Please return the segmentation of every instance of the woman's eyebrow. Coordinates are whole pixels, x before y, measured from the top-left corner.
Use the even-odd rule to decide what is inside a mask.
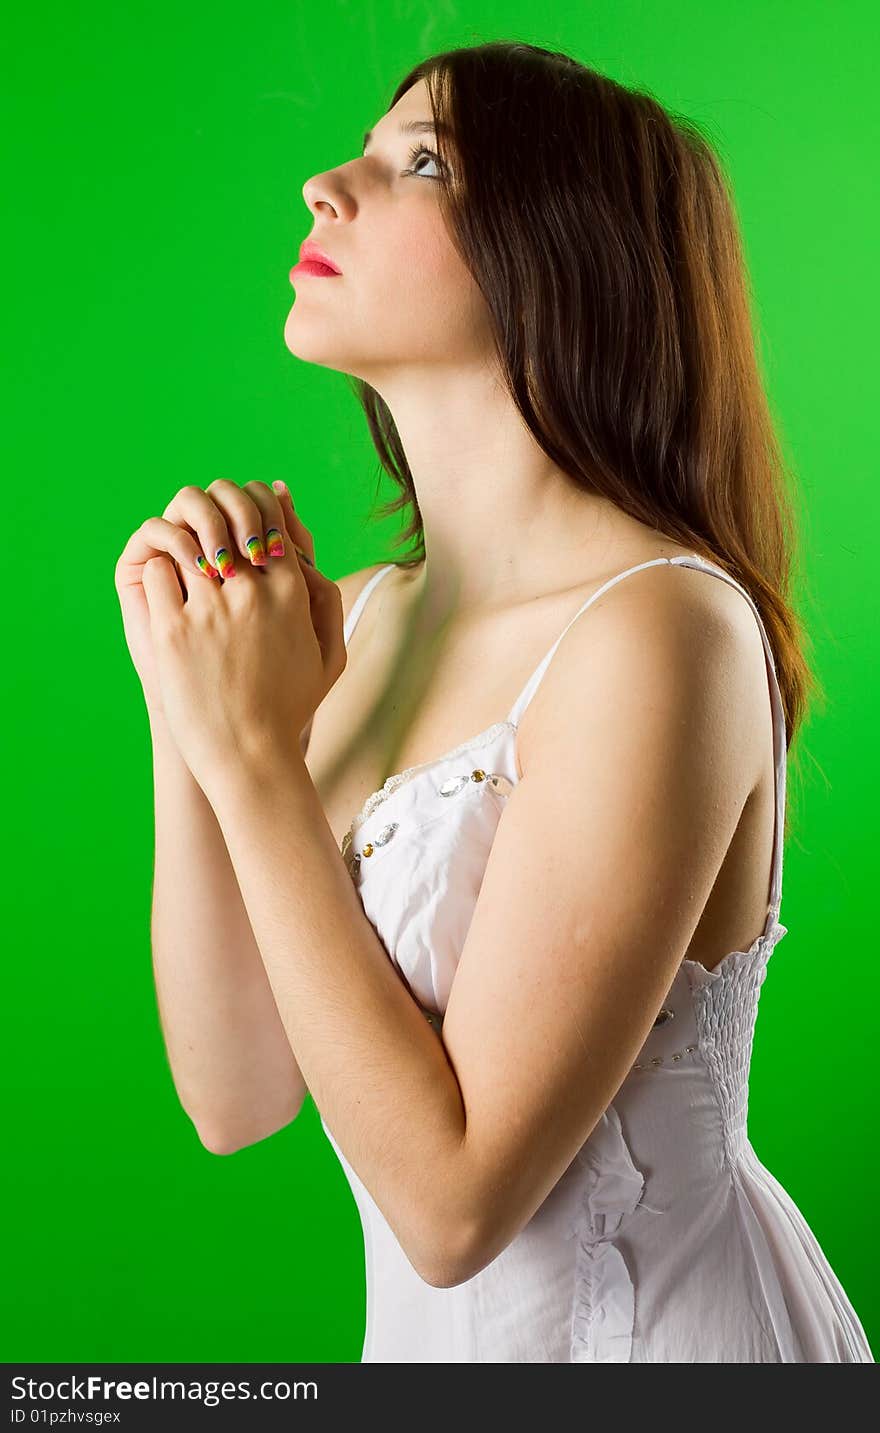
[[[400,133],[409,133],[430,131],[448,133],[448,126],[441,123],[436,124],[429,120],[416,120],[402,123],[399,127]],[[367,146],[372,137],[373,131],[368,129],[363,136],[363,142],[362,157],[366,150]]]

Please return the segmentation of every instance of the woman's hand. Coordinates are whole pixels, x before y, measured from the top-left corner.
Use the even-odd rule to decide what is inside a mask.
[[[284,552],[285,536],[297,546],[302,558],[314,566],[315,552],[314,541],[295,513],[287,487],[281,482],[273,493],[266,484],[253,481],[240,489],[235,483],[226,483],[237,495],[230,498],[229,514],[211,495],[214,484],[206,492],[193,484],[179,489],[160,517],[149,517],[131,535],[116,563],[115,582],[130,657],[140,680],[150,715],[162,715],[162,702],[143,581],[143,569],[151,557],[172,556],[180,572],[203,574],[202,581],[217,580],[215,567],[203,556],[223,546],[233,559],[240,554],[249,563],[260,553],[252,539],[258,536],[266,552]],[[181,588],[185,599],[187,586],[181,581]]]
[[[182,489],[162,519],[149,519],[142,527],[143,540],[153,546],[166,536],[166,523],[190,522],[220,576],[204,576],[198,566],[198,548],[186,547],[183,561],[156,551],[143,562],[140,583],[148,612],[153,677],[165,720],[187,765],[207,796],[230,768],[243,763],[252,771],[271,761],[272,755],[300,747],[300,733],[344,670],[343,599],[337,585],[310,565],[315,542],[298,518],[286,488],[280,498],[260,483],[248,483],[248,493],[226,479],[215,480],[206,494],[197,489]],[[230,532],[239,550],[258,556],[262,531],[270,538],[272,526],[287,544],[284,555],[236,564]]]
[[[231,555],[240,552],[249,562],[253,559],[247,545],[248,539],[258,535],[265,546],[270,529],[284,527],[279,518],[281,499],[272,495],[263,483],[246,484],[244,489],[260,489],[238,504],[235,521],[229,525],[224,510],[216,505],[208,493],[191,484],[179,490],[160,517],[149,518],[131,535],[117,561],[114,578],[122,614],[124,633],[132,661],[142,685],[148,710],[161,713],[161,696],[158,685],[147,604],[141,581],[145,562],[163,553],[173,557],[180,568],[189,572],[201,572],[216,579],[216,570],[203,556],[223,546]],[[289,496],[285,499],[292,512]],[[309,553],[314,562],[313,547]]]

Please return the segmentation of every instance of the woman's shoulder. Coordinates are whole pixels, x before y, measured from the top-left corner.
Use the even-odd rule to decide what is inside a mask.
[[[383,569],[390,565],[386,562],[382,562],[361,568],[334,579],[342,594],[343,614],[346,621],[358,597],[372,577]],[[384,581],[394,582],[394,573],[390,571]]]
[[[533,747],[556,734],[565,714],[577,713],[588,692],[609,698],[618,681],[621,693],[629,690],[641,712],[668,709],[678,697],[710,713],[709,686],[713,688],[724,719],[720,724],[734,735],[739,767],[763,771],[770,717],[766,666],[760,628],[749,602],[735,586],[708,570],[676,564],[674,568],[653,566],[629,572],[625,581],[615,583],[584,611],[567,632],[523,718],[520,742],[523,770]],[[591,696],[588,705],[594,707],[598,698]]]

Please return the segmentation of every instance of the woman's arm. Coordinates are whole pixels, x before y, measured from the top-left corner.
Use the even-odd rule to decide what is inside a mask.
[[[226,842],[282,1020],[317,1107],[342,1150],[381,1209],[415,1270],[430,1283],[459,1267],[459,1249],[471,1247],[472,1230],[459,1222],[458,1155],[464,1132],[461,1092],[443,1045],[410,992],[365,913],[305,763],[297,752],[271,749],[258,758],[252,752],[219,774],[208,793]]]
[[[155,824],[155,861],[152,907],[153,972],[161,1024],[176,1090],[205,1147],[219,1155],[261,1141],[296,1118],[309,1091],[292,1051],[243,902],[227,847],[212,807],[180,755],[161,713],[147,702],[153,745]],[[376,565],[339,578],[345,618]],[[314,715],[300,735],[300,750],[305,761],[315,721]]]
[[[160,1020],[175,1086],[182,1105],[207,1149],[219,1155],[260,1140],[295,1119],[308,1090],[288,1041],[242,899],[225,841],[211,806],[180,755],[161,714],[151,713],[155,815],[155,855],[151,928],[153,969]]]

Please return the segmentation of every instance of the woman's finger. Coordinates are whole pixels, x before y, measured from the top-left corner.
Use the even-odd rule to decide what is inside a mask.
[[[188,484],[177,491],[162,513],[162,518],[190,534],[198,545],[206,561],[206,568],[199,564],[197,569],[204,572],[212,567],[214,576],[219,575],[225,579],[234,575],[235,553],[240,550],[248,557],[246,546],[239,544],[236,529],[230,530],[224,509],[206,492],[194,484]],[[248,525],[248,510],[243,514],[239,513],[239,528]],[[252,507],[250,500],[245,499],[248,508]],[[250,526],[255,521],[250,516]]]
[[[218,567],[222,578],[234,576],[234,556],[237,551],[253,566],[265,568],[269,560],[267,549],[263,507],[266,497],[256,498],[259,490],[268,497],[267,485],[254,482],[249,483],[243,488],[233,481],[220,478],[212,481],[205,491],[225,520],[225,525],[235,546],[234,552],[229,552],[228,558],[218,549],[208,554]]]
[[[269,555],[268,546],[277,552],[277,544],[265,530],[273,524],[276,503],[266,484],[253,483],[246,492],[230,480],[216,478],[205,491],[193,484],[181,488],[165,509],[162,517],[190,531],[200,544],[209,564],[213,565],[225,581],[236,576],[236,558],[239,554],[253,566],[266,567]]]
[[[168,554],[176,560],[183,574],[194,574],[200,572],[216,579],[218,571],[206,561],[199,543],[191,532],[172,521],[158,517],[150,517],[145,520],[133,536],[138,542],[129,556],[129,560],[144,563],[159,555]]]
[[[296,513],[291,495],[286,483],[277,479],[272,486],[279,500],[288,532],[300,557],[311,567],[316,567],[314,539],[310,531]]]
[[[243,484],[243,490],[249,494],[260,513],[265,551],[268,558],[279,558],[285,556],[284,528],[285,522],[279,498],[265,482],[253,480]]]

